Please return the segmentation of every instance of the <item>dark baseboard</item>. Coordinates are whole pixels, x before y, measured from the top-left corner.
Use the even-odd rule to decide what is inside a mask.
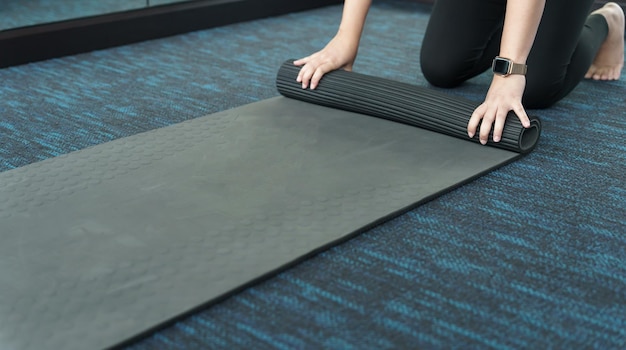
[[[0,31],[0,68],[75,54],[175,35],[218,26],[305,10],[341,3],[341,0],[199,0],[167,5],[123,12],[8,30]]]

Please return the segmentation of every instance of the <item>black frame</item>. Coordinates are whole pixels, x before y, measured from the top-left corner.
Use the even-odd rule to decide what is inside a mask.
[[[0,31],[0,68],[17,65],[139,42],[219,26],[250,20],[296,12],[341,3],[340,0],[195,0],[96,16]]]

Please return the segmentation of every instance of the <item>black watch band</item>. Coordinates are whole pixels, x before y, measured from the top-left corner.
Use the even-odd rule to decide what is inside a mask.
[[[493,61],[492,65],[492,69],[493,73],[499,75],[503,76],[507,76],[513,74],[525,75],[527,71],[527,65],[525,64],[514,63],[512,60],[503,57],[497,56]]]

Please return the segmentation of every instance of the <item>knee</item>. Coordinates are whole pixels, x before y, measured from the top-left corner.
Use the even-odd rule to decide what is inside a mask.
[[[551,100],[546,99],[545,96],[530,94],[525,94],[523,100],[523,104],[525,108],[534,109],[543,109],[551,107],[555,102]]]
[[[555,104],[560,98],[559,95],[559,91],[557,87],[552,87],[548,85],[544,84],[535,84],[532,79],[527,79],[527,82],[523,98],[523,103],[526,108],[535,109],[541,109],[548,108]]]
[[[423,50],[420,58],[420,62],[422,73],[427,81],[434,86],[445,88],[451,88],[460,85],[462,82],[457,68],[458,62],[454,62],[441,55],[433,55],[425,54]]]

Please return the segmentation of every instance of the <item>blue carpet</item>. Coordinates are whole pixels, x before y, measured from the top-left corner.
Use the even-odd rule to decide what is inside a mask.
[[[530,155],[325,252],[266,281],[134,343],[131,349],[286,349],[501,348],[617,349],[626,347],[626,122],[625,79],[615,82],[584,82],[569,96],[550,110],[528,111],[541,117],[545,128],[537,149]],[[278,95],[274,87],[275,74],[283,59],[304,56],[323,46],[334,33],[340,18],[340,7],[333,7],[202,31],[154,41],[0,70],[0,172],[97,144]],[[429,6],[400,1],[376,2],[370,13],[355,71],[427,86],[419,68],[419,50],[429,13]],[[449,93],[480,101],[489,86],[489,74],[481,75]]]

